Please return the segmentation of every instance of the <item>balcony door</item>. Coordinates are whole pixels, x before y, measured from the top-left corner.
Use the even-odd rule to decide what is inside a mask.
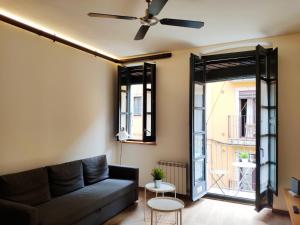
[[[256,135],[256,180],[255,184],[256,194],[255,204],[258,211],[266,206],[271,206],[273,202],[273,194],[277,195],[278,189],[278,121],[278,49],[265,49],[261,46],[257,46],[256,50],[252,51],[204,56],[201,58],[195,55],[191,54],[190,61],[190,140],[190,191],[191,199],[195,201],[207,193],[207,180],[206,167],[207,155],[206,151],[207,145],[207,134],[205,113],[206,109],[205,98],[205,83],[226,80],[256,78],[256,132],[252,135]]]

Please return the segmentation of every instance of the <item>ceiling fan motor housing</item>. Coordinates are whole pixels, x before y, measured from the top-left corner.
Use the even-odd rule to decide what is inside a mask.
[[[141,23],[142,25],[151,26],[156,25],[159,21],[159,19],[155,17],[152,17],[150,18],[146,16],[147,17],[144,17],[140,18]]]

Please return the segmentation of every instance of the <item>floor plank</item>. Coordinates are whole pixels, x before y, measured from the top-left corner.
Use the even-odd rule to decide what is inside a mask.
[[[240,204],[210,199],[202,199],[194,203],[185,200],[186,206],[183,212],[183,224],[186,225],[292,225],[288,216],[275,214],[269,209],[265,209],[258,213],[254,210],[254,206],[250,205]],[[105,225],[147,225],[151,224],[149,219],[145,223],[143,219],[144,201],[142,191],[139,197],[139,201],[134,205],[128,208],[121,213],[105,223]],[[164,224],[174,224],[174,214],[168,213],[170,214],[159,214],[160,220],[159,225]],[[148,210],[147,214],[148,218],[150,213]]]

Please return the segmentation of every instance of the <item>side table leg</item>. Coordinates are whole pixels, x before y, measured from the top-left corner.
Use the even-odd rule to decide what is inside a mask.
[[[180,225],[182,225],[182,209],[180,209]]]
[[[153,225],[153,210],[151,208],[151,225]]]
[[[178,225],[178,211],[175,211],[175,225]]]

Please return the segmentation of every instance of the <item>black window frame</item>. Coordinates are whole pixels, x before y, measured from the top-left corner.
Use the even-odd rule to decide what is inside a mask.
[[[142,105],[142,114],[139,114],[143,117],[142,120],[142,139],[135,139],[129,138],[127,142],[148,143],[156,143],[156,65],[152,63],[144,63],[143,65],[126,67],[127,66],[118,66],[118,95],[117,107],[118,111],[117,116],[117,126],[118,132],[122,129],[121,124],[121,114],[126,115],[126,125],[125,130],[130,134],[131,125],[131,121],[130,119],[131,115],[135,116],[134,109],[130,113],[130,98],[131,100],[130,91],[130,85],[141,84],[143,85]],[[122,86],[126,86],[126,93],[127,91],[126,100],[126,113],[121,113],[121,93],[125,91],[120,90]],[[151,112],[147,112],[147,101],[150,101],[147,97],[147,92],[151,91],[151,98],[150,100]],[[147,120],[147,116],[151,115],[151,119],[150,124]],[[147,124],[151,125],[150,136],[149,133],[149,127],[147,130]],[[151,84],[151,88],[147,88],[147,84]]]

